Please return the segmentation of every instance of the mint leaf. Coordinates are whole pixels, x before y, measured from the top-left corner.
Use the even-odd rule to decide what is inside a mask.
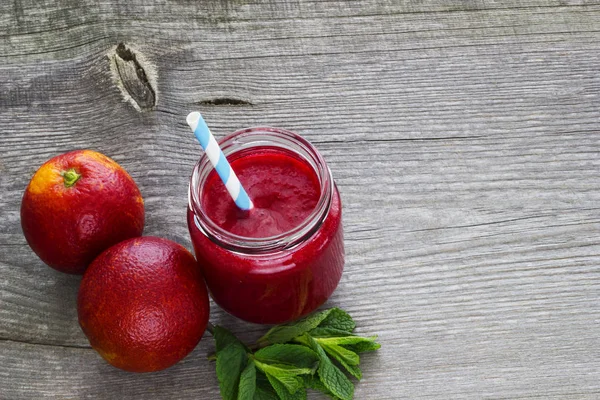
[[[338,362],[353,376],[357,379],[360,380],[362,379],[362,372],[358,366],[351,365],[346,363],[341,359],[337,359]]]
[[[224,349],[217,353],[216,369],[221,395],[224,400],[236,400],[240,375],[245,366],[247,360],[247,356],[243,347],[232,344],[228,346]]]
[[[257,387],[267,387],[270,389],[272,389],[268,380],[266,376],[261,370],[257,369],[256,372],[256,377]]]
[[[300,379],[299,382],[300,388],[293,393],[291,393],[283,383],[277,378],[267,373],[266,375],[269,381],[274,389],[281,400],[306,400],[306,391],[301,383],[303,383]]]
[[[376,337],[370,337],[366,338],[352,335],[352,336],[318,338],[314,338],[323,348],[326,352],[334,358],[353,376],[360,380],[363,374],[358,366],[360,360],[357,352],[376,350],[381,346],[375,342]]]
[[[350,333],[354,330],[356,325],[351,316],[344,311],[338,308],[332,308],[327,316],[318,326],[322,328],[331,328],[343,331]]]
[[[302,378],[306,387],[307,388],[311,389],[316,390],[332,398],[332,399],[336,399],[336,398],[324,385],[318,378],[319,377],[308,375],[303,375]]]
[[[296,376],[292,375],[279,375],[277,376],[267,373],[267,377],[271,377],[275,379],[281,383],[286,389],[290,394],[294,394],[299,390],[303,388],[303,383],[301,379]]]
[[[253,360],[249,360],[246,367],[242,372],[240,376],[239,387],[238,393],[237,400],[253,400],[256,387],[256,368]]]
[[[308,332],[312,337],[336,337],[353,336],[350,332],[337,329],[333,328],[326,328],[318,327]]]
[[[323,348],[326,352],[340,363],[351,375],[360,380],[362,377],[362,372],[358,366],[359,362],[359,356],[355,353],[340,346],[332,344],[321,344]],[[317,342],[320,340],[316,338]]]
[[[286,364],[267,364],[255,359],[256,367],[265,373],[270,374],[278,378],[282,376],[290,376],[295,377],[296,375],[309,374],[313,374],[313,369],[309,368],[301,368]]]
[[[340,369],[334,365],[318,342],[308,334],[305,334],[295,339],[298,341],[311,347],[318,355],[320,360],[318,370],[318,374],[323,384],[333,395],[338,397],[343,400],[352,400],[354,392],[354,386],[352,383]]]
[[[279,325],[272,328],[262,337],[256,342],[259,346],[263,347],[270,344],[283,343],[290,341],[296,337],[301,335],[317,327],[336,309],[333,308],[310,315],[307,317],[296,322],[283,325]]]
[[[362,373],[358,366],[360,359],[358,353],[376,350],[382,347],[376,342],[377,336],[366,338],[354,335],[355,323],[346,312],[338,308],[333,308],[316,313],[296,322],[273,327],[260,339],[252,351],[227,330],[218,326],[214,328],[214,336],[216,344],[217,375],[222,398],[226,400],[307,400],[306,388],[317,390],[335,400],[352,400],[355,387],[343,370],[360,380]]]
[[[359,353],[373,351],[378,350],[381,346],[380,344],[374,341],[376,339],[373,339],[373,341],[369,341],[361,342],[353,344],[344,344],[342,345],[343,347],[356,353]]]
[[[263,374],[260,370],[256,370],[256,388],[253,400],[281,400],[277,394],[264,373]]]
[[[336,344],[328,343],[324,343],[319,339],[314,339],[322,346],[325,351],[335,358],[339,360],[344,360],[345,363],[355,366],[359,364],[360,360],[359,355],[352,351],[344,348]]]
[[[234,335],[227,329],[217,325],[214,327],[214,331],[213,336],[216,343],[216,351],[218,352],[233,343],[238,344],[246,348],[246,347],[242,342],[238,340],[236,336]]]
[[[365,343],[374,343],[378,336],[367,337],[363,337],[357,336],[351,335],[353,336],[333,337],[327,337],[319,338],[318,341],[320,344],[324,344],[347,345],[353,345]]]
[[[264,363],[275,364],[284,364],[293,365],[298,367],[314,369],[319,360],[317,354],[309,348],[305,346],[294,344],[275,344],[258,350],[254,355],[255,359]]]
[[[293,366],[282,364],[266,364],[259,361],[255,360],[256,365],[261,371],[265,373],[269,381],[281,397],[281,394],[277,387],[273,384],[273,380],[275,380],[281,384],[289,394],[294,394],[300,390],[304,391],[303,380],[297,375],[307,374],[311,374],[314,370],[306,368],[298,368]]]
[[[246,366],[247,360],[247,347],[232,334],[224,328],[216,326],[213,335],[216,342],[217,352],[216,369],[221,395],[224,400],[237,400],[238,394],[238,387],[240,379],[240,375]]]
[[[280,399],[276,392],[272,389],[268,390],[262,387],[257,387],[254,394],[253,400],[280,400]],[[266,383],[269,385],[270,389],[271,387],[270,383]]]
[[[377,336],[368,337],[352,336],[346,336],[342,337],[326,337],[318,338],[319,343],[324,344],[333,344],[341,346],[346,349],[351,351],[355,353],[359,353],[363,352],[372,351],[379,349],[381,345],[375,341],[377,338]]]

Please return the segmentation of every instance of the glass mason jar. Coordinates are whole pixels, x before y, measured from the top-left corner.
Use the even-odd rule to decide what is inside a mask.
[[[230,162],[266,148],[286,151],[309,166],[319,180],[320,194],[314,210],[296,227],[279,235],[261,238],[237,236],[222,228],[209,218],[202,203],[204,189],[209,175],[213,169],[206,155],[202,156],[195,166],[190,180],[187,222],[196,256],[212,297],[219,306],[234,316],[253,323],[275,324],[293,320],[312,312],[327,300],[337,286],[342,274],[344,263],[344,254],[341,199],[328,167],[320,154],[310,143],[294,133],[282,129],[267,127],[260,127],[240,130],[222,139],[219,144]]]

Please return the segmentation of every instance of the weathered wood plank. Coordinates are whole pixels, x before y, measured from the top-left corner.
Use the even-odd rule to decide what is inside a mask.
[[[246,126],[267,124],[295,130],[317,144],[330,164],[343,197],[347,256],[345,276],[329,304],[342,306],[355,316],[363,333],[379,333],[384,349],[364,358],[365,379],[357,386],[357,399],[438,398],[597,398],[600,394],[600,336],[600,245],[597,239],[600,226],[600,132],[598,126],[600,43],[600,4],[575,1],[446,2],[382,1],[289,1],[123,2],[17,0],[0,4],[0,366],[0,398],[218,398],[213,366],[202,358],[213,346],[208,336],[185,362],[159,374],[131,375],[109,367],[92,351],[77,324],[75,306],[79,278],[59,274],[44,266],[27,248],[19,226],[19,198],[36,166],[57,153],[86,146],[101,151],[121,162],[139,184],[147,204],[146,234],[165,236],[190,247],[184,215],[188,176],[199,152],[183,121],[188,110],[200,109],[218,135]],[[138,53],[157,103],[141,112],[124,99],[110,56],[120,42]],[[229,327],[246,339],[256,338],[265,328],[236,321],[213,306],[212,321]]]

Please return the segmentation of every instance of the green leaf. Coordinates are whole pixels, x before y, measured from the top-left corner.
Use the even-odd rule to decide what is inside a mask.
[[[292,394],[296,393],[299,390],[303,388],[303,383],[301,379],[296,376],[292,375],[281,375],[275,376],[268,373],[267,374],[268,377],[272,377],[284,385],[288,392]]]
[[[217,353],[216,369],[222,398],[225,400],[235,400],[237,396],[239,379],[242,371],[245,367],[247,356],[243,347],[232,344]]]
[[[277,394],[273,389],[269,390],[266,389],[261,387],[257,387],[254,394],[253,400],[280,400],[279,396]],[[271,387],[270,385],[269,383],[269,387]]]
[[[236,336],[234,335],[227,329],[217,325],[214,327],[214,331],[213,336],[216,343],[216,351],[218,352],[233,343],[238,344],[246,348],[246,347],[242,342],[238,340]]]
[[[333,395],[338,397],[343,400],[352,400],[354,392],[354,385],[338,367],[334,365],[318,342],[306,333],[300,337],[296,338],[296,340],[309,346],[319,355],[320,360],[318,370],[318,374],[323,384]]]
[[[359,362],[359,356],[355,353],[340,346],[331,344],[322,344],[323,349],[331,356],[339,362],[351,375],[360,380],[362,377],[362,372],[358,366]]]
[[[351,316],[341,309],[337,308],[332,308],[327,316],[318,326],[322,328],[330,328],[337,329],[342,331],[351,332],[354,330],[356,325]]]
[[[256,389],[254,395],[254,400],[281,400],[277,394],[269,381],[264,373],[263,374],[260,370],[256,370]]]
[[[281,380],[280,378],[287,379],[287,377],[291,377],[295,378],[296,375],[309,374],[313,374],[313,369],[309,368],[301,368],[285,364],[269,364],[261,362],[255,359],[255,363],[258,368],[265,373],[272,375]],[[294,392],[294,389],[290,387],[290,391]],[[283,380],[282,383],[286,383]]]
[[[240,376],[246,365],[248,357],[246,352],[247,348],[226,329],[217,326],[214,330],[214,338],[216,342],[217,352],[216,369],[221,395],[224,400],[237,400]]]
[[[283,325],[279,325],[272,328],[262,337],[256,342],[259,346],[263,347],[270,344],[283,343],[290,341],[296,337],[301,335],[317,327],[336,309],[332,308],[324,311],[318,312],[298,321]]]
[[[282,383],[279,379],[267,373],[267,377],[272,386],[281,400],[306,400],[306,391],[303,386],[303,383],[300,379],[299,385],[300,387],[293,394],[288,390],[286,385]]]
[[[340,337],[351,336],[353,335],[349,332],[333,328],[324,328],[318,327],[308,332],[312,337]]]
[[[255,359],[264,363],[275,364],[284,364],[293,365],[302,368],[306,368],[315,369],[319,359],[316,353],[309,348],[305,346],[294,344],[275,344],[258,350],[254,355]]]
[[[325,351],[339,362],[351,375],[360,380],[362,377],[362,372],[358,366],[360,360],[357,352],[372,351],[381,348],[379,344],[375,342],[376,336],[367,338],[351,335],[353,336],[318,338],[314,339],[323,347]]]
[[[362,337],[339,330],[338,329],[317,327],[309,332],[310,335],[315,338],[345,338],[335,342],[352,351],[358,353],[377,350],[382,346],[375,342],[378,336],[366,337]]]
[[[346,363],[342,360],[337,360],[349,373],[357,379],[360,380],[362,379],[362,372],[359,367],[359,366],[350,365]]]
[[[268,380],[265,374],[260,369],[256,369],[256,377],[257,387],[261,387],[264,386],[269,388],[272,389]]]
[[[318,377],[309,375],[303,375],[302,378],[304,382],[305,387],[311,389],[316,390],[334,399],[336,398],[324,385],[319,379]]]
[[[354,366],[359,365],[360,359],[358,355],[352,351],[344,348],[335,344],[321,343],[320,339],[316,339],[318,343],[322,345],[323,349],[329,354],[338,360],[342,360],[346,363]]]
[[[377,350],[382,346],[378,343],[373,341],[367,341],[365,342],[361,342],[353,344],[344,344],[342,345],[343,347],[356,353],[359,353],[373,351]]]
[[[256,388],[256,368],[253,360],[250,359],[247,364],[246,368],[242,372],[240,376],[238,395],[237,400],[253,400]]]
[[[377,338],[377,336],[367,337],[363,337],[357,336],[351,335],[353,336],[333,337],[329,337],[319,338],[318,341],[321,344],[349,345],[353,345],[361,343],[373,343]]]
[[[221,327],[215,327],[214,334],[216,345],[217,375],[222,398],[226,400],[306,400],[306,388],[319,391],[335,400],[352,400],[354,393],[354,386],[342,369],[360,380],[362,374],[358,366],[360,358],[357,353],[379,349],[381,344],[376,343],[376,337],[365,338],[352,334],[355,324],[351,317],[341,309],[334,308],[316,313],[296,322],[271,328],[258,342],[259,349],[254,353],[227,330]]]
[[[345,336],[343,337],[336,337],[318,338],[318,341],[322,344],[332,344],[341,346],[346,349],[355,353],[358,353],[377,350],[382,346],[376,342],[377,336],[368,337],[352,336]]]

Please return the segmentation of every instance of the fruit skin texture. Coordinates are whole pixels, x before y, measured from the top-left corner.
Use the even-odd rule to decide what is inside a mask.
[[[102,253],[90,266],[84,275],[78,295],[78,315],[80,325],[95,350],[107,361],[114,366],[131,372],[148,372],[162,370],[178,362],[193,350],[200,340],[206,328],[209,315],[209,301],[205,284],[196,261],[190,252],[175,242],[155,237],[140,237],[121,242]]]
[[[73,274],[82,274],[95,257],[109,247],[123,240],[141,235],[144,227],[144,203],[138,187],[126,171],[113,160],[100,153],[89,150],[77,150],[54,157],[42,165],[34,175],[26,188],[21,205],[21,223],[26,240],[35,253],[49,266],[60,271]]]

